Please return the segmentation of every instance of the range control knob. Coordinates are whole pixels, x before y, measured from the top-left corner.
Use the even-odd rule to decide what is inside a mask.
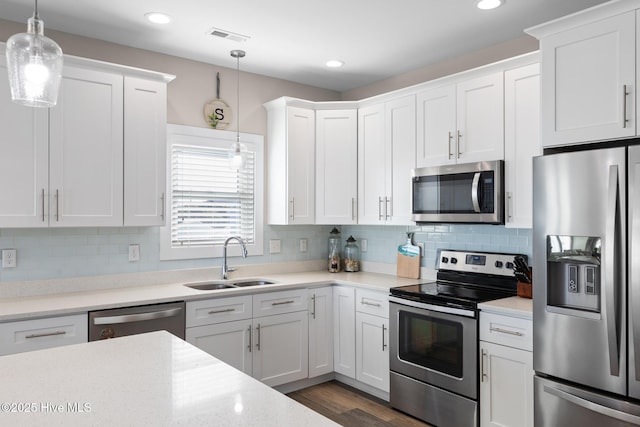
[[[503,262],[498,260],[498,261],[495,262],[495,267],[498,268],[502,268],[503,266]]]
[[[512,269],[514,268],[514,264],[511,262],[507,262],[506,264],[506,268],[508,269]]]
[[[458,261],[457,258],[453,257],[451,259],[451,263],[453,264],[457,264]]]
[[[441,262],[444,263],[448,263],[449,261],[450,260],[446,257],[442,257]]]

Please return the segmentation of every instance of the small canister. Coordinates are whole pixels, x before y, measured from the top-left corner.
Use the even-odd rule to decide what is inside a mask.
[[[347,243],[344,249],[344,272],[358,272],[360,264],[360,252],[355,240],[353,236],[351,236],[347,239]]]
[[[341,268],[341,259],[340,255],[341,235],[338,229],[334,227],[331,231],[329,236],[328,243],[328,272],[340,272]]]

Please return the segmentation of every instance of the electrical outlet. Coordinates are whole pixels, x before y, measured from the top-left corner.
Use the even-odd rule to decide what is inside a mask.
[[[16,267],[17,263],[16,256],[16,250],[14,249],[4,249],[6,250],[2,250],[2,267],[5,268],[12,268]]]
[[[309,239],[303,238],[299,240],[299,251],[302,252],[307,252],[308,248],[308,240]]]
[[[420,250],[420,256],[423,257],[424,257],[424,242],[419,242],[418,241],[417,246],[419,246]]]
[[[361,239],[360,242],[360,248],[361,252],[367,252],[368,246],[368,240],[366,239]]]
[[[276,254],[281,252],[281,240],[279,239],[271,239],[269,242],[269,250],[271,254]]]
[[[140,257],[140,251],[139,244],[130,244],[129,247],[129,261],[131,262],[135,262],[139,261]]]

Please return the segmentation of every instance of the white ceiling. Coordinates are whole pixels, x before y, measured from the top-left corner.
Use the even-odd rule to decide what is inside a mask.
[[[303,0],[242,0],[220,1],[188,0],[39,0],[39,13],[45,24],[45,31],[51,29],[228,67],[235,68],[237,61],[229,56],[230,49],[243,49],[248,54],[239,64],[242,70],[338,91],[351,89],[522,36],[523,29],[604,2],[604,0],[507,0],[503,6],[490,12],[475,8],[476,0],[325,0],[312,2]],[[33,14],[33,0],[0,0],[0,18],[23,23]],[[247,42],[236,42],[207,35],[212,26],[251,37]],[[152,11],[168,13],[174,20],[163,27],[145,21],[144,14]],[[346,63],[341,69],[328,69],[323,64],[330,59],[340,59]]]

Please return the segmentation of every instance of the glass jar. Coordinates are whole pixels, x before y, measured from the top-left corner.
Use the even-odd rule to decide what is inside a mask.
[[[347,240],[344,250],[344,272],[358,272],[360,263],[360,254],[359,249],[353,236],[350,236]]]
[[[340,272],[341,267],[340,248],[341,242],[341,238],[340,231],[334,227],[331,231],[329,236],[328,243],[328,272]]]

